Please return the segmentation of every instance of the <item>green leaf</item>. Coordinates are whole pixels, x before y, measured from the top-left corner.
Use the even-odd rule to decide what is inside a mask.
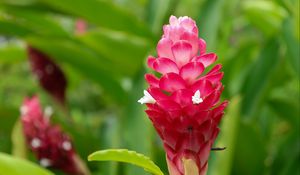
[[[0,153],[0,175],[22,175],[26,174],[35,175],[55,175],[49,171],[24,159],[22,159],[10,156],[10,155],[2,153]]]
[[[4,6],[3,11],[2,17],[3,16],[1,20],[10,22],[20,26],[35,33],[35,34],[42,35],[47,35],[59,37],[69,37],[69,35],[60,25],[51,14],[44,10],[26,9],[26,8],[10,6]]]
[[[272,1],[268,1],[264,0],[265,1],[259,0],[249,0],[247,1],[243,1],[242,6],[243,9],[246,15],[250,22],[252,23],[265,33],[267,35],[271,35],[279,31],[281,28],[283,20],[287,17],[288,14],[284,8]]]
[[[4,21],[4,20],[0,18],[0,34],[12,36],[17,36],[22,37],[27,35],[31,33],[33,32],[25,27],[21,26],[18,24],[8,21]]]
[[[4,152],[10,152],[11,150],[11,145],[12,145],[10,136],[11,132],[16,120],[18,119],[19,113],[18,109],[12,107],[3,102],[5,100],[0,99],[0,121],[1,119],[0,126],[0,150]],[[6,99],[5,98],[5,96],[1,94],[0,95],[1,95],[0,98]],[[2,79],[1,79],[2,81],[4,80]]]
[[[122,32],[117,32],[109,30],[101,29],[96,29],[98,30],[93,30],[77,37],[85,44],[96,51],[96,52],[105,57],[108,61],[112,63],[111,69],[118,70],[118,72],[126,75],[130,75],[130,76],[134,75],[137,71],[141,67],[146,54],[150,47],[149,41],[144,38],[139,37]]]
[[[0,63],[4,63],[2,62],[8,63],[14,63],[23,60],[25,60],[27,57],[26,51],[23,46],[17,43],[13,43],[15,44],[8,44],[1,47],[0,45]]]
[[[241,100],[240,96],[234,96],[230,101],[229,107],[224,118],[222,122],[220,135],[219,135],[215,145],[217,146],[215,147],[221,147],[226,146],[226,150],[219,152],[211,152],[212,156],[214,156],[214,161],[208,166],[216,167],[218,167],[213,169],[209,169],[209,174],[212,175],[230,175],[231,173],[232,166],[234,166],[233,159],[233,157],[235,153],[235,148],[237,137],[239,131],[240,115],[240,104]]]
[[[102,27],[123,31],[141,36],[148,37],[152,38],[152,35],[148,28],[147,28],[143,22],[139,21],[136,17],[132,15],[128,12],[123,9],[118,7],[109,1],[97,0],[84,0],[86,1],[78,0],[43,0],[41,1],[52,7],[62,11],[85,19],[88,21],[98,25]]]
[[[26,158],[26,155],[27,151],[25,137],[24,137],[22,124],[20,119],[18,120],[17,120],[12,131],[12,150],[12,154],[17,157],[24,158]]]
[[[90,155],[89,154],[88,160],[91,161],[116,161],[128,163],[138,166],[142,167],[143,168],[147,171],[154,174],[155,175],[163,175],[163,174],[159,167],[152,162],[149,158],[141,154],[131,151],[124,149],[107,149],[109,150],[104,150],[95,152]]]
[[[296,127],[299,123],[298,121],[300,116],[299,101],[300,94],[299,89],[299,80],[293,79],[295,80],[288,80],[288,83],[284,84],[284,85],[277,88],[273,88],[268,99],[268,104],[278,116],[282,118],[282,120],[287,121],[292,125]]]
[[[272,39],[268,41],[265,45],[265,47],[261,49],[261,52],[258,58],[254,64],[251,70],[249,71],[247,80],[244,86],[244,93],[245,93],[242,104],[242,112],[246,118],[250,119],[254,116],[255,112],[257,112],[266,98],[265,98],[269,92],[268,89],[272,81],[271,80],[275,72],[275,71],[279,64],[280,59],[279,54],[279,44],[277,40]]]
[[[264,163],[267,155],[267,152],[265,146],[265,141],[262,136],[260,132],[257,130],[256,126],[254,126],[249,123],[247,123],[241,122],[239,128],[241,128],[237,134],[237,138],[234,153],[235,151],[233,162],[233,169],[231,173],[232,174],[252,175],[257,174],[263,174],[265,167]]]
[[[287,50],[287,57],[295,73],[296,73],[299,79],[300,76],[300,64],[299,59],[300,47],[300,43],[298,39],[294,35],[292,21],[291,19],[287,19],[284,23],[283,28],[283,37],[285,44],[286,42]]]
[[[33,3],[37,1],[38,0],[4,0],[0,3],[14,4],[15,5],[28,5]]]
[[[168,20],[168,19],[173,12],[174,14],[174,8],[175,10],[178,3],[178,0],[163,0],[165,1],[157,0],[150,0],[148,4],[147,16],[148,22],[150,25],[153,32],[157,33],[161,33],[162,29],[163,23]]]
[[[214,50],[216,46],[217,42],[217,38],[218,30],[220,29],[221,21],[223,16],[222,12],[225,0],[212,0],[210,1],[206,1],[201,11],[198,19],[197,20],[197,24],[199,24],[200,32],[200,36],[204,38],[206,40],[207,46],[207,50]]]

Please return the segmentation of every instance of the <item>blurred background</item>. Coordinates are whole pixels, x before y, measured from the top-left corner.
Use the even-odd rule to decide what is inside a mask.
[[[15,132],[15,124],[20,116],[19,108],[26,96],[38,95],[41,99],[43,106],[52,106],[54,114],[51,120],[62,126],[63,130],[70,134],[78,153],[84,161],[90,153],[99,149],[116,148],[126,148],[148,155],[167,174],[165,156],[161,143],[143,110],[143,106],[136,103],[146,86],[143,75],[148,70],[145,65],[146,55],[155,54],[156,44],[162,33],[162,25],[168,23],[169,15],[182,16],[189,16],[196,20],[201,37],[206,40],[209,52],[216,52],[219,58],[217,62],[223,64],[225,90],[221,98],[231,101],[221,124],[221,132],[215,144],[218,147],[227,147],[225,151],[211,152],[208,175],[299,175],[300,167],[299,91],[300,61],[299,13],[300,9],[299,0],[143,0],[0,0],[0,151],[21,157],[27,152],[26,158],[37,163],[37,161],[19,141],[24,136]],[[30,45],[46,55],[61,68],[67,81],[66,99],[63,106],[41,84],[36,71],[32,71],[27,47]],[[92,174],[109,175],[128,175],[147,174],[141,169],[128,165],[108,162],[87,163]],[[54,78],[48,81],[53,84],[60,81]],[[64,174],[57,170],[56,174]]]

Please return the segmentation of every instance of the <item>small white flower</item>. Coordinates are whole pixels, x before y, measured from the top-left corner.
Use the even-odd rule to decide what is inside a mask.
[[[67,151],[71,150],[72,146],[70,142],[68,141],[64,141],[62,144],[63,149]]]
[[[148,91],[144,90],[144,96],[140,99],[137,101],[142,104],[149,103],[154,104],[156,101],[149,93]]]
[[[46,158],[42,158],[41,160],[40,158],[40,165],[44,167],[48,167],[51,166],[51,161],[50,160]]]
[[[22,116],[27,114],[28,112],[28,107],[24,105],[22,107],[21,105],[20,111]]]
[[[50,118],[53,113],[53,108],[51,106],[47,106],[44,110],[44,113],[45,117],[49,118],[49,116]]]
[[[199,90],[198,89],[192,97],[192,100],[193,104],[199,104],[203,102],[203,99],[199,96],[201,95]]]
[[[31,142],[31,146],[34,148],[37,148],[41,146],[41,140],[37,138],[33,138]]]

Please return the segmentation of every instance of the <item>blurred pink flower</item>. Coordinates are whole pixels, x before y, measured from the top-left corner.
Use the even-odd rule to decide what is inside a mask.
[[[75,22],[75,33],[78,34],[84,34],[86,32],[87,28],[87,24],[85,20],[81,19],[77,19]]]
[[[27,47],[29,59],[33,74],[38,78],[39,83],[41,86],[43,88],[55,99],[62,104],[66,103],[65,102],[65,93],[67,85],[67,81],[65,76],[63,72],[59,66],[47,55],[39,50],[30,46]]]
[[[167,159],[170,175],[183,175],[187,171],[192,171],[190,175],[201,175],[206,174],[208,163],[207,163],[211,148],[219,132],[218,125],[224,113],[227,102],[219,103],[223,87],[221,81],[224,72],[220,72],[222,66],[219,64],[214,66],[208,73],[204,73],[205,69],[216,61],[217,57],[215,53],[206,53],[206,44],[204,40],[198,37],[198,29],[194,20],[188,17],[180,17],[170,16],[170,24],[163,26],[164,33],[157,45],[157,49],[158,57],[149,56],[147,62],[148,66],[162,75],[159,78],[152,74],[146,74],[145,78],[149,85],[148,89],[144,91],[144,96],[138,101],[142,104],[146,104],[148,108],[146,111],[163,142],[167,155]]]
[[[21,119],[24,133],[26,140],[27,145],[34,154],[39,161],[42,166],[52,168],[58,169],[65,172],[65,173],[79,175],[83,174],[76,164],[76,154],[71,140],[69,136],[61,130],[61,128],[57,125],[52,125],[49,120],[52,112],[51,108],[47,107],[43,113],[38,97],[34,95],[34,97],[25,99],[21,108]]]

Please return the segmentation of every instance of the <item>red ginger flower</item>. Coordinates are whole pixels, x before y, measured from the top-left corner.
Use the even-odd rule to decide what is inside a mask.
[[[28,51],[29,60],[32,70],[32,71],[37,77],[39,81],[40,86],[46,90],[52,97],[62,104],[66,103],[65,102],[65,93],[67,85],[67,81],[65,76],[63,72],[59,66],[47,55],[39,50],[30,46],[29,45],[27,49]]]
[[[148,108],[146,111],[163,142],[167,160],[170,175],[202,175],[206,174],[208,164],[207,162],[211,148],[219,132],[218,124],[224,113],[224,110],[227,105],[227,101],[219,104],[221,93],[223,89],[223,85],[220,81],[224,75],[220,71],[222,66],[219,64],[213,67],[208,73],[204,74],[204,69],[216,61],[217,57],[215,53],[206,53],[206,44],[204,40],[198,37],[198,29],[194,20],[188,17],[179,17],[171,16],[169,25],[164,26],[164,33],[157,46],[158,57],[148,56],[148,66],[161,74],[160,79],[152,74],[146,74],[145,77],[150,86],[147,91],[144,91],[145,96],[141,98],[138,102],[146,104]]]
[[[68,174],[77,175],[83,174],[79,168],[76,165],[77,156],[74,149],[70,138],[67,134],[63,133],[59,126],[50,124],[49,118],[52,112],[50,107],[45,109],[45,113],[43,113],[38,98],[35,96],[30,99],[26,98],[21,108],[21,120],[23,125],[23,129],[26,140],[27,145],[36,156],[42,166],[47,167],[58,169],[63,171]]]

